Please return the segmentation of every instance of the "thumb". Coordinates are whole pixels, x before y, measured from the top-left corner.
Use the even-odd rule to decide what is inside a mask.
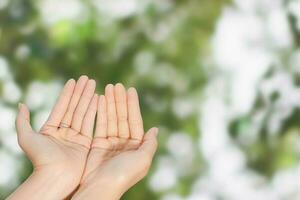
[[[19,112],[17,116],[16,122],[16,126],[18,135],[18,138],[21,139],[24,137],[28,136],[29,134],[33,133],[32,126],[31,128],[30,121],[30,114],[28,109],[26,105],[20,103],[19,106]]]
[[[145,136],[142,144],[139,149],[141,151],[143,151],[147,153],[152,157],[153,157],[156,151],[158,143],[157,144],[157,140],[158,128],[154,127],[155,128],[152,128],[147,132]]]

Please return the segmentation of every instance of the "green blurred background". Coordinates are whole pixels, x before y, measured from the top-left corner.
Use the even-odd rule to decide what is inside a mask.
[[[123,0],[106,1],[102,0],[0,0],[0,199],[3,199],[28,177],[32,169],[31,165],[17,145],[14,123],[18,102],[24,102],[30,107],[34,127],[38,129],[46,118],[64,82],[70,78],[76,78],[83,74],[97,80],[97,92],[102,94],[105,84],[122,82],[126,87],[135,86],[139,91],[145,127],[149,128],[155,125],[160,127],[159,149],[148,177],[126,193],[122,199],[134,200],[149,199],[178,200],[242,199],[300,199],[300,167],[299,163],[300,149],[300,80],[300,1],[294,0]]]

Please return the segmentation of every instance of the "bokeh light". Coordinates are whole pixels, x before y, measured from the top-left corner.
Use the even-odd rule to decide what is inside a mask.
[[[203,200],[227,199],[232,200],[263,200],[300,199],[300,111],[300,0],[189,0],[183,1],[161,0],[97,0],[91,1],[61,0],[0,0],[0,199],[3,199],[28,177],[33,168],[17,144],[14,123],[19,102],[25,102],[31,110],[33,127],[38,130],[46,119],[65,81],[85,74],[97,80],[97,93],[103,93],[104,84],[122,82],[128,87],[135,86],[139,90],[145,127],[158,126],[160,130],[159,137],[159,148],[148,177],[126,193],[122,199]]]

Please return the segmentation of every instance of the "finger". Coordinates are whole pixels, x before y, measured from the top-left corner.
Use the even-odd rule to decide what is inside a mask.
[[[89,105],[88,110],[84,118],[83,123],[81,129],[81,134],[82,134],[91,138],[92,138],[94,125],[96,115],[97,111],[98,97],[97,93],[96,95],[95,93]]]
[[[115,103],[114,90],[114,86],[111,84],[110,84],[106,86],[105,90],[105,94],[107,106],[107,117],[108,125],[107,130],[109,138],[110,137],[116,137],[118,136],[117,129],[117,123],[116,110]]]
[[[88,81],[77,106],[74,113],[71,125],[72,129],[77,130],[75,131],[80,131],[83,121],[85,115],[88,109],[90,103],[93,97],[95,90],[96,84],[95,80],[88,80]]]
[[[129,138],[129,127],[128,123],[127,106],[127,98],[126,91],[123,85],[119,83],[115,85],[115,96],[117,115],[118,129],[118,133],[119,137],[124,138]]]
[[[158,128],[154,128],[156,127],[152,128],[147,132],[145,136],[142,144],[139,149],[139,151],[143,151],[147,153],[151,158],[153,157],[156,151],[157,147],[157,140]]]
[[[70,79],[65,85],[49,117],[46,123],[46,125],[56,127],[58,127],[67,110],[76,84],[76,82],[74,79]]]
[[[97,112],[97,117],[96,128],[95,137],[99,137],[106,138],[107,136],[107,110],[106,99],[104,95],[101,95],[99,98]]]
[[[86,84],[88,80],[88,77],[86,76],[81,76],[77,82],[72,96],[71,99],[70,103],[69,103],[67,111],[64,116],[61,122],[62,123],[70,126],[72,121],[73,115],[74,112],[82,94],[84,90]]]
[[[138,96],[137,92],[135,88],[130,88],[127,93],[128,114],[128,118],[130,131],[131,138],[139,140],[142,140],[144,132],[142,116],[141,115],[140,109]]]
[[[16,119],[16,126],[18,137],[19,142],[21,145],[23,141],[27,139],[33,132],[33,130],[30,124],[30,114],[28,109],[26,106],[26,105],[20,103],[19,106],[19,112]]]

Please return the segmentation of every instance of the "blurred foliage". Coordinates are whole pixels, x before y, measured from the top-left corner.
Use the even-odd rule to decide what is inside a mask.
[[[257,172],[271,179],[280,171],[291,168],[298,165],[299,161],[298,144],[300,125],[299,127],[300,111],[298,105],[293,105],[288,99],[295,98],[290,90],[290,97],[285,96],[282,92],[284,87],[275,88],[279,86],[274,86],[274,91],[270,94],[264,94],[260,87],[257,88],[257,95],[253,106],[250,112],[242,116],[238,116],[231,121],[229,129],[231,136],[239,146],[246,153],[248,166]],[[270,69],[259,82],[259,86],[263,85],[265,81],[276,79],[276,76],[285,76],[289,78],[285,84],[291,83],[296,91],[299,87],[299,80],[300,74],[291,67],[291,58],[299,51],[300,45],[298,39],[300,32],[296,27],[295,21],[290,19],[294,17],[290,13],[288,16],[289,27],[292,35],[293,45],[291,49],[286,49],[278,54],[278,58],[283,62],[278,65],[270,66]],[[249,134],[250,131],[253,134],[258,135],[258,139],[254,142],[250,144],[243,144],[240,138],[245,134]],[[259,123],[255,125],[255,117],[259,112],[263,113],[262,118]],[[279,120],[274,122],[271,121],[275,116],[284,116]],[[274,132],[270,126],[278,126]],[[253,130],[256,125],[257,130],[253,131]]]
[[[83,20],[61,20],[50,26],[45,25],[39,10],[40,1],[28,0],[9,0],[7,6],[0,11],[0,54],[6,58],[11,68],[15,80],[24,92],[31,82],[38,80],[47,82],[54,79],[62,81],[85,74],[92,78],[96,79],[98,86],[97,91],[102,94],[105,84],[121,82],[128,86],[133,86],[137,87],[141,97],[142,110],[146,128],[158,124],[161,128],[159,154],[166,152],[165,145],[167,136],[175,131],[181,131],[189,134],[194,138],[198,138],[197,117],[198,113],[194,112],[186,118],[180,118],[172,111],[172,103],[174,98],[185,96],[198,99],[201,94],[201,90],[207,79],[207,73],[202,65],[202,60],[210,51],[208,43],[215,26],[215,21],[224,5],[229,4],[228,0],[179,0],[167,1],[171,5],[166,9],[160,9],[160,4],[166,1],[151,1],[143,11],[126,17],[108,20],[96,10],[91,1],[82,1],[88,10],[88,17]],[[147,186],[147,178],[128,192],[122,199],[157,199],[160,194],[153,193]],[[187,194],[195,176],[199,174],[199,170],[193,170],[193,174],[189,177],[183,177],[176,191],[182,194]],[[31,166],[27,160],[24,168],[19,179],[23,180],[30,174]],[[26,52],[25,58],[19,55],[22,50]],[[10,192],[2,189],[0,193],[6,195]],[[166,36],[159,36],[164,34],[164,28],[167,32]],[[201,159],[199,154],[197,160]]]

